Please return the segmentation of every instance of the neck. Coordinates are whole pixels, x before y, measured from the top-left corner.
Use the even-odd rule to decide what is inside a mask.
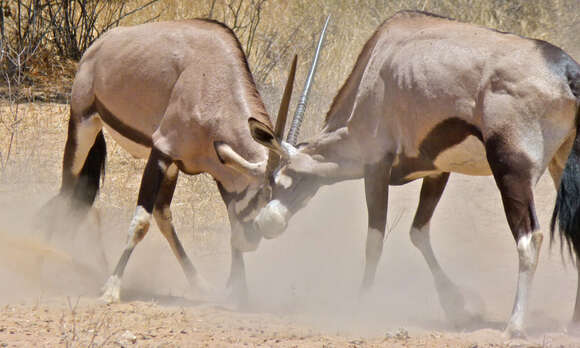
[[[310,155],[314,162],[313,166],[314,170],[324,181],[328,180],[327,184],[345,180],[356,179],[363,177],[364,173],[364,165],[357,142],[353,140],[349,133],[349,129],[345,126],[332,131],[325,130],[302,150],[303,153]]]

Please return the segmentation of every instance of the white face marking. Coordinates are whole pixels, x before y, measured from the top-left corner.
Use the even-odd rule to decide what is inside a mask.
[[[290,188],[292,185],[293,181],[291,177],[281,173],[279,172],[275,174],[274,181],[277,186],[278,185],[279,185],[286,189]]]
[[[230,203],[236,216],[240,217],[239,215],[247,209],[249,205],[256,196],[260,193],[260,189],[248,189],[245,194],[241,200]],[[258,212],[260,207],[256,206],[252,211],[245,215],[241,217],[243,221],[248,221],[252,219],[256,216]]]
[[[269,239],[274,238],[281,234],[285,230],[290,211],[277,199],[269,202],[265,208],[261,210],[255,220],[259,230],[265,238]]]
[[[238,201],[235,201],[234,204],[235,212],[238,214],[246,208],[251,200],[256,194],[258,190],[250,190],[249,188],[242,199]]]
[[[284,141],[281,142],[281,147],[285,150],[288,156],[291,157],[297,154],[298,153],[298,149],[292,145]]]

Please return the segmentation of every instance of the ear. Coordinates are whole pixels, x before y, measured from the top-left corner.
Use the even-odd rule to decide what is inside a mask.
[[[281,145],[280,141],[276,137],[273,131],[270,127],[254,118],[250,118],[248,121],[251,134],[255,141],[261,144],[277,154],[282,157],[288,157],[286,152]]]
[[[237,171],[242,174],[255,179],[260,176],[263,176],[265,171],[265,161],[256,163],[250,162],[245,159],[240,155],[232,148],[227,144],[221,141],[214,141],[214,146],[217,156],[221,163]]]

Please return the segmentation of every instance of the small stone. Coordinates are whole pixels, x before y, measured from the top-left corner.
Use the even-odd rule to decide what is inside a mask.
[[[125,331],[121,337],[122,339],[127,341],[133,344],[135,344],[137,340],[137,338],[133,333],[129,331]]]

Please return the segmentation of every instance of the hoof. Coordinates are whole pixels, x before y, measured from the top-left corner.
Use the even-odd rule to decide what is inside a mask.
[[[197,275],[189,279],[189,282],[192,293],[197,296],[204,297],[208,297],[214,295],[218,293],[218,289],[204,278],[198,275]]]
[[[227,296],[228,302],[230,302],[237,310],[244,311],[248,310],[250,306],[249,305],[248,291],[245,283],[242,284],[234,282],[229,282],[227,289]]]
[[[505,331],[504,334],[509,340],[526,340],[526,335],[523,329],[519,328],[516,328],[508,326]]]
[[[567,325],[566,330],[567,333],[574,336],[580,336],[580,322],[576,321],[572,321]]]
[[[103,294],[100,298],[101,301],[107,304],[118,303],[120,302],[120,289],[121,281],[119,277],[112,275],[107,281],[103,287]]]

